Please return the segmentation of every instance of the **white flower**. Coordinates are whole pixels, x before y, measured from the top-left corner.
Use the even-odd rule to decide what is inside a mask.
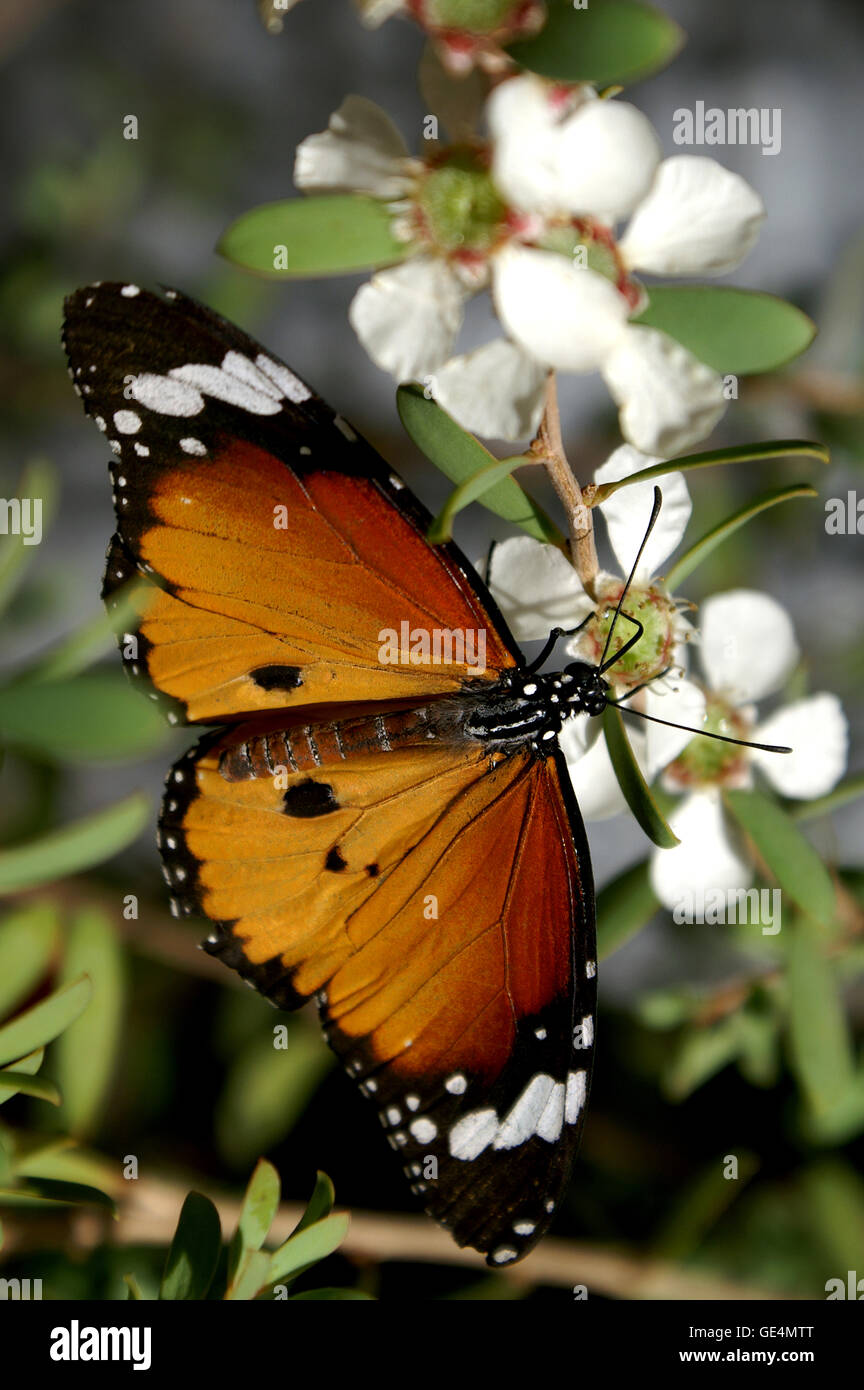
[[[653,483],[648,481],[621,488],[600,505],[621,576],[604,572],[597,578],[598,603],[585,592],[575,570],[558,548],[525,536],[506,539],[493,548],[488,575],[489,587],[518,641],[545,639],[552,627],[573,628],[595,611],[603,621],[591,624],[565,647],[570,656],[600,664],[610,618],[642,544],[653,503]],[[606,672],[617,699],[646,681],[651,682],[640,697],[645,714],[698,728],[705,717],[705,697],[699,688],[681,674],[690,627],[656,576],[685,533],[691,510],[688,488],[681,472],[662,477],[663,506],[634,573],[624,610],[642,622],[645,634],[633,651]],[[583,714],[566,721],[561,740],[585,819],[598,819],[626,808],[606,754],[595,742],[600,722]],[[633,744],[646,775],[650,778],[681,752],[693,735],[687,731],[648,723]],[[594,474],[597,484],[620,480],[659,461],[623,445]],[[623,617],[615,631],[615,650],[635,631]],[[661,681],[656,678],[670,666],[677,673]]]
[[[773,754],[696,738],[666,772],[663,780],[670,789],[688,792],[668,820],[681,843],[671,850],[654,850],[650,872],[654,890],[666,907],[673,908],[688,895],[750,886],[754,868],[737,833],[727,822],[722,806],[721,787],[751,787],[756,768],[783,797],[807,799],[827,794],[844,774],[847,758],[847,720],[835,695],[823,693],[795,701],[758,723],[753,704],[780,690],[800,656],[789,615],[771,596],[754,591],[738,590],[709,599],[702,609],[701,660],[709,691],[707,727],[735,738],[792,748],[791,754]]]
[[[525,438],[536,430],[543,408],[544,371],[601,372],[620,410],[622,433],[641,451],[670,457],[709,435],[725,409],[722,379],[677,342],[653,328],[630,322],[645,296],[633,273],[711,274],[735,268],[752,247],[763,215],[762,202],[745,181],[710,159],[683,155],[662,161],[659,140],[644,115],[629,103],[599,99],[591,87],[562,88],[525,73],[495,87],[485,106],[492,150],[440,150],[426,164],[412,160],[390,120],[366,99],[348,97],[324,133],[308,138],[298,149],[294,181],[305,191],[356,191],[379,198],[393,206],[395,229],[410,245],[415,259],[380,271],[354,297],[350,320],[374,362],[401,380],[409,373],[432,383],[436,398],[465,427],[501,439]],[[487,285],[508,338],[462,356],[454,356],[464,300]],[[630,223],[616,241],[615,224],[626,217]],[[523,383],[514,402],[513,380]]]

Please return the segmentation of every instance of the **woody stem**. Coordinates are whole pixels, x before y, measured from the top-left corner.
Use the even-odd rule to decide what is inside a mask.
[[[584,504],[582,491],[567,460],[562,438],[555,372],[550,370],[547,380],[544,411],[537,435],[531,445],[531,454],[543,465],[564,508],[567,519],[570,557],[586,592],[591,598],[596,598],[595,588],[599,567],[594,538],[592,510]]]

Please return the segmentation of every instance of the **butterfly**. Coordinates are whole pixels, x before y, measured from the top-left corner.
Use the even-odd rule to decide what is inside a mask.
[[[204,946],[282,1009],[316,1000],[325,1037],[374,1106],[426,1212],[498,1267],[522,1258],[548,1228],[565,1190],[589,1095],[595,1012],[595,901],[586,836],[557,736],[570,713],[602,713],[609,690],[599,669],[576,661],[557,674],[538,674],[556,640],[528,667],[480,578],[455,544],[428,544],[429,514],[382,458],[293,373],[241,330],[175,290],[152,294],[130,284],[98,283],[67,299],[64,338],[74,388],[109,446],[117,529],[108,548],[103,595],[111,611],[134,581],[137,618],[121,638],[124,666],[174,722],[206,727],[168,774],[157,836],[175,915],[205,916],[212,926]]]

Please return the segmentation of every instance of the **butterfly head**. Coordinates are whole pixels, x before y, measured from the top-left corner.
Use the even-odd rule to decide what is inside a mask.
[[[569,664],[559,676],[563,695],[570,707],[569,713],[586,713],[590,715],[598,715],[603,713],[608,701],[609,684],[602,676],[599,668],[584,662],[579,661]]]

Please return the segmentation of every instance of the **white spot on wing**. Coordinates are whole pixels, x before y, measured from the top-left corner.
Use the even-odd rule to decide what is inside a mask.
[[[199,391],[175,377],[143,372],[129,385],[130,394],[139,404],[161,415],[186,418],[199,414],[204,409],[204,397]]]
[[[450,1093],[456,1095],[464,1094],[467,1087],[467,1082],[465,1076],[460,1073],[453,1073],[445,1082],[445,1089]]]
[[[586,1070],[581,1070],[568,1073],[564,1118],[567,1124],[574,1124],[578,1119],[585,1101],[586,1089]]]
[[[201,441],[194,437],[185,437],[180,440],[180,446],[183,451],[188,454],[198,456],[206,456],[207,452],[207,448]]]
[[[141,292],[138,286],[133,284],[129,284],[122,287],[120,292],[122,296],[131,298],[136,296]]]
[[[285,367],[269,358],[264,354],[259,354],[255,360],[256,367],[278,387],[283,396],[294,403],[301,403],[311,397],[311,392],[301,380]]]
[[[123,434],[135,434],[141,428],[141,418],[136,412],[127,410],[121,410],[114,413],[113,420],[116,429]]]
[[[426,1143],[430,1142],[436,1138],[438,1132],[436,1124],[427,1118],[418,1118],[412,1122],[409,1126],[410,1131],[416,1140],[421,1143]]]

